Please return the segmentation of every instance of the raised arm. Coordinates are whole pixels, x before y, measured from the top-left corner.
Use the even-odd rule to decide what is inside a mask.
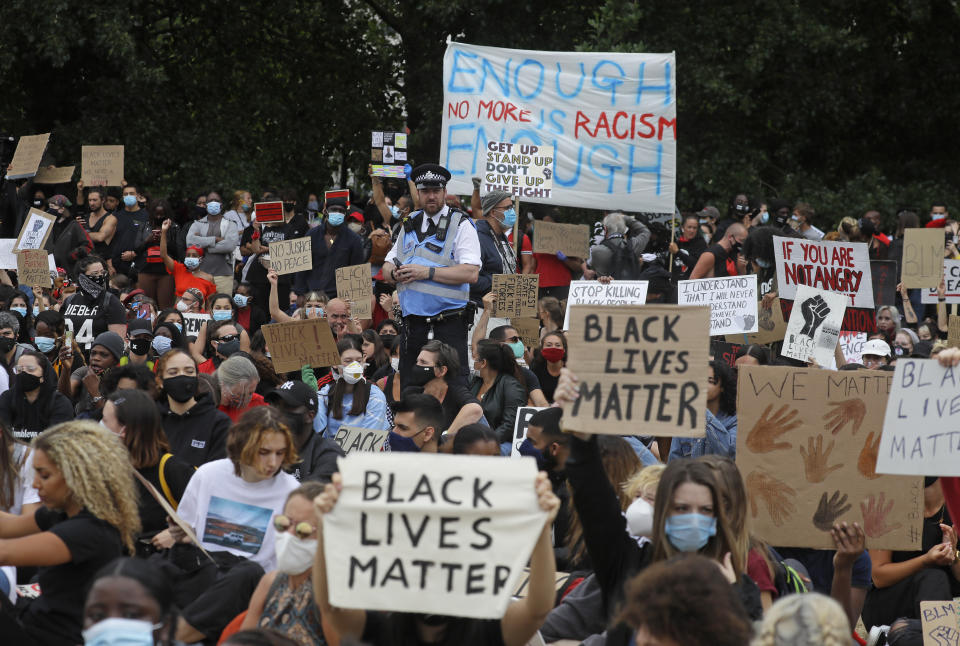
[[[473,191],[471,195],[471,208],[474,220],[482,217],[482,206],[480,196],[480,189],[481,179],[478,177],[472,177]]]
[[[897,289],[900,294],[902,299],[904,319],[907,324],[917,324],[918,319],[910,301],[907,289],[902,282],[897,285]]]
[[[382,178],[373,175],[371,167],[370,174],[373,190],[373,200],[381,216],[384,227],[389,230],[392,219],[392,213],[386,203],[385,196],[383,190]]]
[[[167,271],[172,274],[175,269],[175,260],[169,255],[168,250],[167,234],[172,224],[171,219],[166,219],[162,224],[161,230],[160,243],[159,247],[162,260]]]
[[[271,316],[275,322],[289,322],[295,320],[279,308],[278,285],[278,274],[273,270],[269,270],[267,277],[271,285],[269,299],[269,308]]]

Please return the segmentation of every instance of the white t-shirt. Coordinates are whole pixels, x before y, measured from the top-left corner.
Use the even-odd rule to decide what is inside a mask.
[[[464,264],[482,266],[481,251],[478,235],[475,227],[464,220],[457,228],[457,233],[454,245],[454,255],[453,260],[454,264]],[[397,263],[397,257],[406,233],[402,229],[392,248],[385,258],[385,262]],[[438,225],[440,217],[448,212],[449,206],[445,205],[441,210],[428,218]],[[421,221],[421,231],[426,232],[428,228],[427,216],[424,212]],[[463,214],[462,219],[466,220],[469,216]]]
[[[33,460],[34,452],[24,445],[16,445],[14,457],[17,461],[21,460],[24,452],[30,451],[28,455],[21,466],[19,480],[15,484],[14,500],[12,505],[3,511],[16,515],[20,515],[24,504],[40,503],[38,492],[32,485],[34,477]],[[17,589],[16,568],[12,566],[5,566],[0,569],[0,576],[4,576],[10,581],[10,592],[9,597],[12,602],[16,603]]]
[[[283,472],[271,479],[255,483],[248,482],[234,474],[234,465],[230,459],[220,459],[202,465],[192,476],[179,504],[178,512],[182,519],[193,528],[204,549],[208,551],[227,551],[238,556],[248,558],[260,564],[267,572],[276,569],[274,515],[281,513],[288,494],[300,485],[296,478]]]

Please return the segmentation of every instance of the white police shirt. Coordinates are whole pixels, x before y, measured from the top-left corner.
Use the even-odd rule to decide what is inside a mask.
[[[480,245],[476,228],[467,222],[462,222],[458,227],[454,247],[454,254],[453,263],[471,265],[482,266]],[[405,231],[402,231],[384,261],[397,265],[397,257],[405,236]],[[445,205],[441,210],[428,219],[437,225],[441,216],[449,212],[449,206]],[[427,216],[424,212],[421,221],[421,232],[426,232],[429,226]],[[469,214],[463,213],[462,218],[469,218]]]

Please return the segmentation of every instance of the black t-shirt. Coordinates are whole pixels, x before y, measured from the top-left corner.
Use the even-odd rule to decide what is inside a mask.
[[[65,514],[42,507],[35,512],[35,521],[42,531],[50,531],[61,539],[70,551],[71,560],[64,564],[39,568],[38,579],[42,594],[28,605],[22,617],[25,630],[42,645],[81,644],[82,614],[87,586],[97,571],[122,554],[122,542],[118,530],[106,522],[95,517],[85,509],[69,519]]]
[[[729,275],[727,264],[728,253],[720,244],[713,244],[706,250],[714,255],[714,277],[724,277]]]
[[[453,384],[449,384],[447,391],[442,402],[442,407],[444,414],[444,431],[450,426],[463,407],[470,403],[477,403],[479,406],[479,400],[464,386],[458,383]]]
[[[941,509],[941,510],[931,516],[924,519],[923,524],[921,549],[918,551],[893,551],[891,555],[891,563],[903,562],[925,554],[931,549],[942,542],[942,531],[940,528],[940,524],[952,525],[950,516],[945,505]]]
[[[124,306],[117,297],[108,292],[103,293],[98,301],[94,301],[85,294],[79,291],[67,298],[62,307],[61,312],[65,319],[67,330],[72,331],[76,341],[84,351],[88,353],[96,336],[108,330],[110,324],[126,324],[126,312]]]
[[[404,613],[387,613],[368,611],[361,641],[372,646],[428,646],[428,643],[420,640],[417,634],[414,620]],[[439,642],[431,642],[432,646],[503,646],[504,642],[502,634],[501,619],[491,619],[451,618],[447,635]]]
[[[155,534],[167,528],[166,513],[162,507],[147,490],[145,486],[138,480],[137,484],[139,492],[139,509],[142,527],[141,532],[141,537],[151,537]],[[195,471],[194,467],[172,456],[164,462],[164,476],[166,484],[174,501],[178,504],[189,481]],[[159,464],[137,470],[166,498],[170,503],[160,478]]]
[[[254,306],[269,314],[268,305],[269,301],[270,287],[267,277],[267,270],[260,261],[259,255],[251,261],[245,280],[250,283]],[[265,248],[269,248],[269,243],[292,239],[307,234],[297,235],[299,231],[294,224],[296,216],[288,223],[261,227],[259,243]],[[285,311],[289,305],[289,295],[292,285],[292,274],[278,275],[278,302],[280,309]],[[242,238],[242,244],[251,242],[254,230],[252,226],[244,230]]]
[[[542,391],[548,402],[553,402],[555,390],[558,384],[559,376],[555,377],[550,374],[548,369],[546,363],[540,365],[536,365],[533,371],[539,380]]]

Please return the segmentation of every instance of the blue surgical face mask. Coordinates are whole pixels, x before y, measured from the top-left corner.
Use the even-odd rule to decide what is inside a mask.
[[[310,211],[314,212],[319,211],[319,204],[317,200],[309,200],[307,206],[307,210]]]
[[[249,212],[252,208],[251,204],[245,203],[244,203],[240,205],[241,210],[245,212]]]
[[[336,211],[332,212],[329,212],[327,218],[328,224],[332,226],[337,227],[342,225],[345,219],[345,214],[341,212]]]
[[[220,214],[221,210],[221,206],[220,202],[214,201],[206,203],[206,210],[209,215],[216,216]]]
[[[232,310],[212,310],[212,317],[214,321],[222,321],[231,320],[233,315]]]
[[[123,197],[123,201],[126,207],[134,207],[137,203],[137,199],[135,195],[127,195]]]
[[[525,348],[522,341],[516,341],[518,342],[506,344],[513,350],[514,357],[519,359],[523,357]]]
[[[512,207],[503,212],[503,217],[502,224],[507,228],[512,228],[516,222],[517,216],[516,210]]]
[[[38,316],[40,312],[40,310],[38,306],[34,306],[32,311],[34,317]]]
[[[716,518],[697,513],[670,516],[665,523],[665,532],[669,541],[677,550],[685,552],[694,552],[703,548],[712,536],[716,536]]]
[[[42,353],[47,353],[54,349],[56,340],[54,338],[38,336],[34,338],[34,343],[38,350]]]
[[[184,264],[189,270],[193,270],[198,267],[200,263],[200,259],[195,257],[188,257],[184,259]]]
[[[394,218],[399,218],[400,216],[400,212],[399,208],[395,205],[391,205],[390,208],[391,213]]]
[[[171,349],[172,341],[169,337],[163,336],[155,336],[151,343],[151,347],[155,350],[157,356],[161,356]]]
[[[403,436],[390,430],[388,437],[386,448],[393,452],[420,452],[421,448],[416,443],[413,438]]]
[[[161,628],[163,624],[152,624],[148,621],[111,617],[97,623],[82,632],[85,646],[154,646],[154,631]]]
[[[10,310],[19,313],[21,317],[26,318],[27,312],[26,307],[11,307]]]
[[[249,301],[249,297],[244,295],[239,294],[235,294],[233,298],[234,302],[237,306],[237,307],[242,308],[246,307]]]
[[[769,215],[768,211],[763,211],[761,214],[761,222],[764,224],[768,223],[769,219]]]

